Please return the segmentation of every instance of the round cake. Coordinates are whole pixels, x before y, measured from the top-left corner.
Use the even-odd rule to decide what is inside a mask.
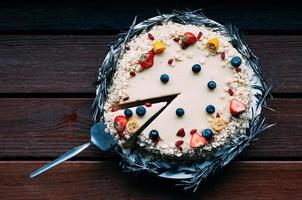
[[[153,26],[149,31],[144,31],[127,42],[117,61],[112,83],[108,90],[108,96],[104,106],[103,120],[107,127],[105,131],[113,136],[122,148],[129,149],[138,149],[144,153],[171,159],[197,159],[205,156],[239,135],[246,134],[246,129],[249,128],[251,98],[251,81],[253,77],[245,59],[230,43],[230,38],[208,27],[176,23],[172,21]]]

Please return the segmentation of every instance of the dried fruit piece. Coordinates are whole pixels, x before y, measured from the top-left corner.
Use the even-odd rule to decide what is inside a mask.
[[[185,133],[184,128],[180,128],[182,129],[179,129],[176,135],[179,137],[184,137],[185,135]]]
[[[123,101],[128,101],[129,100],[129,96],[125,97],[124,96]]]
[[[203,33],[201,32],[199,32],[197,36],[197,39],[200,39],[202,37]]]
[[[152,46],[153,46],[153,50],[155,54],[159,54],[165,51],[166,48],[162,41],[159,40],[159,41],[154,42]]]
[[[176,37],[172,39],[176,42],[177,42],[181,39],[178,37]]]
[[[237,73],[241,72],[241,68],[237,67],[236,66],[235,70]]]
[[[132,77],[136,76],[136,73],[134,71],[130,71],[130,76]]]
[[[169,59],[168,62],[169,66],[170,65],[173,63],[173,59]]]
[[[191,135],[195,134],[197,131],[197,129],[192,129],[190,132]]]
[[[215,38],[208,40],[208,42],[206,44],[207,49],[211,52],[214,53],[216,53],[219,47],[219,40],[216,38]]]
[[[204,137],[197,133],[193,133],[195,134],[191,135],[190,144],[191,147],[194,148],[200,147],[205,145],[206,143],[206,139]]]
[[[217,118],[215,118],[211,123],[211,125],[214,130],[219,132],[220,131],[226,127],[226,124],[224,120],[222,119],[224,118],[219,117]]]
[[[246,110],[246,105],[239,101],[235,99],[232,99],[230,103],[230,111],[233,116],[237,117]]]
[[[148,37],[150,40],[154,40],[154,36],[150,33],[148,33]]]
[[[233,97],[234,93],[232,89],[228,89],[228,92],[231,97],[232,95]]]
[[[224,60],[225,60],[225,52],[222,52],[221,55],[221,59]]]
[[[177,147],[181,146],[184,142],[183,140],[179,140],[175,142],[175,146],[177,146]]]
[[[132,119],[128,121],[126,125],[126,133],[129,133],[127,134],[132,135],[138,131],[140,127],[139,123],[135,120],[133,119]]]
[[[147,107],[151,107],[152,105],[152,103],[148,102],[146,102],[145,105]]]
[[[123,132],[125,129],[126,125],[128,121],[127,117],[123,115],[119,115],[115,117],[114,120],[114,127],[118,132],[119,133]]]
[[[154,62],[154,52],[152,51],[147,52],[149,53],[142,54],[138,61],[142,69],[146,69],[152,67]]]

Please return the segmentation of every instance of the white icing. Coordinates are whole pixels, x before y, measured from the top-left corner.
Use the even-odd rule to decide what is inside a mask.
[[[183,25],[172,23],[165,24],[167,25],[153,27],[150,32],[155,38],[155,40],[162,40],[166,45],[166,50],[161,54],[156,54],[154,58],[154,65],[150,68],[142,71],[137,61],[141,54],[148,52],[152,47],[152,41],[148,39],[147,33],[142,33],[127,44],[131,49],[123,54],[118,61],[118,70],[115,75],[113,85],[109,95],[107,108],[110,104],[119,103],[125,103],[177,94],[178,95],[166,108],[142,133],[139,138],[139,145],[148,149],[162,149],[162,153],[171,155],[174,152],[164,150],[167,146],[175,148],[175,142],[180,139],[184,140],[183,148],[185,152],[190,150],[190,130],[195,129],[201,131],[206,128],[211,128],[212,115],[207,114],[205,110],[207,105],[211,104],[215,106],[216,111],[214,115],[218,112],[225,121],[229,123],[226,129],[216,135],[213,142],[203,148],[210,150],[219,146],[225,142],[229,135],[236,134],[237,128],[239,133],[244,132],[240,127],[247,128],[247,118],[245,114],[238,119],[231,118],[229,111],[229,103],[231,98],[235,98],[240,100],[247,105],[249,104],[250,87],[248,83],[249,76],[245,73],[246,66],[244,60],[240,67],[242,71],[238,74],[229,63],[233,56],[240,56],[236,49],[229,45],[227,38],[221,36],[217,33],[212,32],[206,28],[189,25]],[[181,49],[179,44],[173,40],[173,38],[186,32],[191,32],[197,35],[201,31],[203,34],[202,38],[193,45],[184,50]],[[210,53],[205,47],[206,42],[216,36],[220,41],[220,46],[217,54]],[[157,146],[148,140],[149,131],[155,128],[160,134],[161,139]],[[195,64],[201,64],[201,71],[197,74],[192,73],[192,66]],[[176,108],[182,108],[186,111],[184,117],[179,117],[175,114]],[[215,81],[217,86],[215,90],[208,90],[207,83],[211,80]],[[170,79],[168,83],[165,84],[160,81],[161,74],[168,74]],[[180,128],[184,128],[186,133],[184,138],[177,137],[176,134]],[[136,71],[136,77],[129,77],[129,71]],[[231,97],[228,93],[229,88],[234,89],[234,96]],[[221,59],[219,52],[225,52],[225,60]],[[129,97],[128,101],[122,101],[122,97]],[[173,59],[172,65],[167,64],[169,59]],[[180,151],[176,149],[177,156],[181,156]],[[105,116],[105,120],[110,121],[110,117]],[[142,124],[147,120],[139,122]]]

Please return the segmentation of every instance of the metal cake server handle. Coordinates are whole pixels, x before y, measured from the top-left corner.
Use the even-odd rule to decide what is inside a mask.
[[[116,143],[111,135],[105,132],[105,130],[106,126],[102,123],[98,123],[91,128],[91,141],[80,146],[74,148],[65,153],[56,159],[50,162],[39,169],[33,172],[30,176],[32,178],[54,167],[71,158],[75,156],[91,145],[91,143],[95,145],[103,151],[106,151],[112,148]]]
[[[30,176],[32,178],[48,170],[65,161],[73,157],[88,147],[91,143],[89,142],[87,143],[70,150],[56,159],[50,162],[39,169],[33,172]]]

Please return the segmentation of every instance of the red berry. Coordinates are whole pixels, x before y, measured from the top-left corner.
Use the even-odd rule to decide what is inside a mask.
[[[192,135],[191,134],[190,145],[192,148],[196,148],[202,146],[204,146],[206,143],[206,139],[204,137],[197,133],[196,133]]]
[[[123,97],[123,101],[125,101],[129,100],[129,97],[125,97],[124,99]]]
[[[114,112],[118,110],[114,107],[112,107],[111,110],[111,112]]]
[[[197,131],[197,129],[194,129],[190,131],[191,136],[192,135],[196,133]]]
[[[146,107],[151,107],[153,105],[151,103],[147,102],[145,104]]]
[[[246,105],[239,101],[235,99],[232,99],[230,103],[230,111],[233,116],[237,117],[243,112],[246,110]]]
[[[169,59],[168,62],[169,66],[170,65],[173,63],[173,59]]]
[[[200,39],[202,37],[203,33],[201,32],[199,32],[197,38],[198,39]]]
[[[146,69],[152,67],[154,62],[154,53],[152,49],[150,52],[149,50],[149,52],[142,55],[141,56],[139,59],[139,61],[138,61],[142,68],[142,69]]]
[[[154,36],[150,33],[148,33],[148,37],[150,40],[154,40]]]
[[[221,55],[221,59],[224,60],[225,60],[225,52],[222,52]]]
[[[133,70],[132,72],[131,70],[130,75],[132,77],[136,76],[136,74]]]
[[[130,50],[130,47],[128,46],[125,47],[126,50]]]
[[[123,115],[119,115],[115,117],[114,120],[114,128],[119,132],[123,132],[125,129],[126,125],[128,121],[127,117]]]
[[[185,135],[185,133],[184,128],[180,128],[182,129],[179,129],[176,135],[180,137],[184,137]]]
[[[228,92],[231,97],[232,95],[233,97],[234,93],[232,89],[228,89]]]
[[[181,38],[181,40],[182,46],[186,46],[194,44],[197,40],[196,36],[192,33],[190,32],[186,32]]]
[[[237,67],[236,66],[235,70],[237,73],[241,72],[241,68]]]

